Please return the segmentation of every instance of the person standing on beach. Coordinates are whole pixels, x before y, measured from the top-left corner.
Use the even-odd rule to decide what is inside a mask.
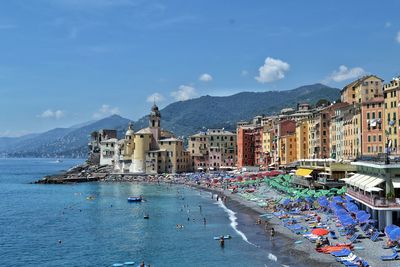
[[[275,235],[275,231],[273,227],[270,229],[270,239],[272,240],[273,239]]]
[[[218,194],[216,200],[219,201],[219,196]]]

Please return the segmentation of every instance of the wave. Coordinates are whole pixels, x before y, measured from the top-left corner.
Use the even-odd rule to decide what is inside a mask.
[[[231,221],[230,225],[239,236],[241,236],[242,239],[249,244],[250,244],[257,247],[259,247],[249,241],[244,233],[237,229],[237,224],[238,226],[237,220],[236,213],[226,207],[222,201],[219,201],[215,204],[218,204],[221,208],[225,210],[225,211],[229,216],[229,220]]]
[[[237,234],[247,243],[256,247],[260,247],[254,244],[249,241],[244,233],[237,229],[238,224],[237,221],[236,213],[225,206],[223,201],[220,200],[215,203],[216,204],[222,208],[228,215],[231,222],[230,225]],[[269,252],[268,259],[272,261],[277,262],[277,258],[274,254],[270,253]]]

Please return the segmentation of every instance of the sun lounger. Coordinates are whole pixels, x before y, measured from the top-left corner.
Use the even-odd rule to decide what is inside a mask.
[[[346,257],[336,257],[336,259],[338,262],[353,261],[358,257],[355,254],[351,253]]]
[[[378,232],[380,231],[377,231],[373,234],[372,234],[371,238],[370,236],[371,241],[376,242],[378,239],[380,233]]]
[[[395,251],[392,255],[386,256],[381,256],[381,260],[384,261],[389,261],[398,259],[399,256],[397,251]]]
[[[349,238],[349,240],[352,244],[353,243],[357,242],[357,238],[361,235],[359,233],[355,233],[354,235]]]
[[[341,249],[343,250],[331,252],[331,256],[332,255],[336,257],[347,257],[351,252],[352,251],[346,248]]]

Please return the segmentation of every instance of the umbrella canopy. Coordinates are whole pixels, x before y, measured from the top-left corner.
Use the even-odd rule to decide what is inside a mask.
[[[396,241],[400,239],[400,228],[397,228],[393,230],[389,233],[389,239],[393,241]]]
[[[312,229],[312,234],[316,235],[321,236],[327,235],[329,232],[329,230],[322,228],[318,228],[313,230]]]
[[[385,227],[384,231],[387,237],[388,235],[389,237],[390,232],[394,230],[399,228],[399,226],[392,224],[393,225],[389,225]]]

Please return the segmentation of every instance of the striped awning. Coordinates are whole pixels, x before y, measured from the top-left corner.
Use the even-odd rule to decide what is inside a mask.
[[[298,176],[304,176],[302,177],[310,175],[313,171],[314,170],[308,169],[298,168],[300,169],[297,169],[295,174]]]
[[[392,179],[393,187],[396,188],[400,188],[400,179]]]
[[[347,184],[357,187],[363,190],[368,192],[375,191],[380,191],[378,187],[375,187],[385,181],[383,178],[368,175],[360,174],[356,174],[348,178],[343,179],[346,183]],[[398,184],[399,188],[400,188],[400,180]]]

